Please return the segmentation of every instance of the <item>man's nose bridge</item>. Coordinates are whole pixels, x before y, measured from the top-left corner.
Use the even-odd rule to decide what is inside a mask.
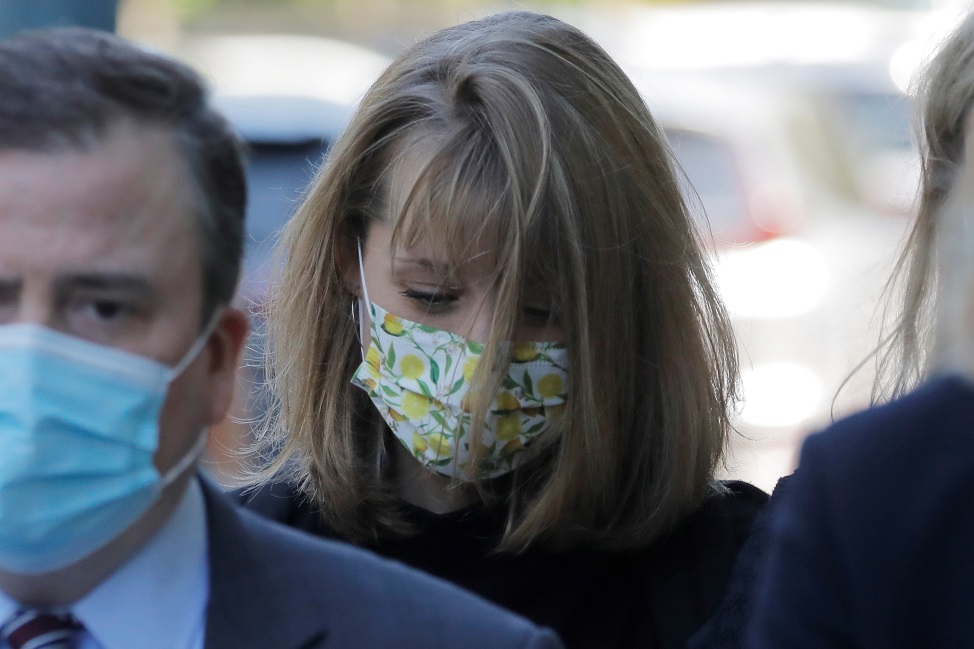
[[[14,315],[13,323],[22,324],[35,324],[54,329],[58,328],[58,319],[56,297],[54,287],[43,287],[26,281],[20,287],[17,298],[17,304]]]

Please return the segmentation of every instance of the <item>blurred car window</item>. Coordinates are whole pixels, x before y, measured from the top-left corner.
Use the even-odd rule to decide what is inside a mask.
[[[753,236],[753,231],[741,227],[746,218],[746,199],[734,154],[728,143],[707,134],[683,129],[665,129],[665,134],[677,159],[686,176],[679,176],[683,192],[692,202],[694,195],[698,197],[705,213],[709,219],[709,223],[704,220],[698,210],[693,210],[703,228],[709,227],[718,240],[738,240],[742,237]]]

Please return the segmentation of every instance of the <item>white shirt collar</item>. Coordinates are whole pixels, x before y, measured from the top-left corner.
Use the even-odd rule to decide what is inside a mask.
[[[130,560],[69,609],[85,626],[87,633],[80,646],[95,646],[105,649],[192,649],[202,646],[205,624],[205,614],[209,593],[209,563],[205,503],[199,481],[193,478],[175,512],[154,537]],[[18,608],[18,604],[0,591],[0,625]]]

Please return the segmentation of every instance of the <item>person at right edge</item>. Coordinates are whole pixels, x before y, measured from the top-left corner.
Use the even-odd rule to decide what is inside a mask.
[[[893,345],[902,345],[902,371],[889,387],[894,393],[923,375],[923,384],[891,402],[851,417],[807,439],[802,451],[800,466],[785,497],[776,506],[771,527],[771,546],[755,600],[755,610],[745,641],[750,649],[842,648],[847,649],[940,649],[970,647],[974,642],[974,400],[974,144],[971,107],[974,102],[974,16],[967,17],[930,63],[922,83],[924,150],[920,210],[906,257],[914,267],[900,322],[905,340]],[[911,337],[929,331],[929,344]]]
[[[719,604],[738,551],[767,495],[749,484],[716,480],[730,429],[728,420],[737,392],[736,346],[664,135],[625,73],[597,44],[576,28],[546,15],[511,11],[442,30],[405,51],[369,90],[282,238],[286,264],[268,315],[275,417],[263,435],[265,457],[274,458],[244,499],[249,509],[313,534],[347,540],[451,581],[555,631],[569,648],[681,649]]]

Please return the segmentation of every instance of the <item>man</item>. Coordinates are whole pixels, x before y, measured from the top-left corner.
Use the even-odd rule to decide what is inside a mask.
[[[0,43],[0,648],[78,647],[104,649],[381,647],[558,647],[555,637],[454,588],[348,547],[317,541],[259,520],[229,505],[193,471],[208,427],[222,419],[230,403],[237,360],[247,332],[246,315],[229,305],[239,275],[245,188],[237,142],[222,119],[210,110],[198,79],[189,69],[107,34],[75,29],[25,34]]]

